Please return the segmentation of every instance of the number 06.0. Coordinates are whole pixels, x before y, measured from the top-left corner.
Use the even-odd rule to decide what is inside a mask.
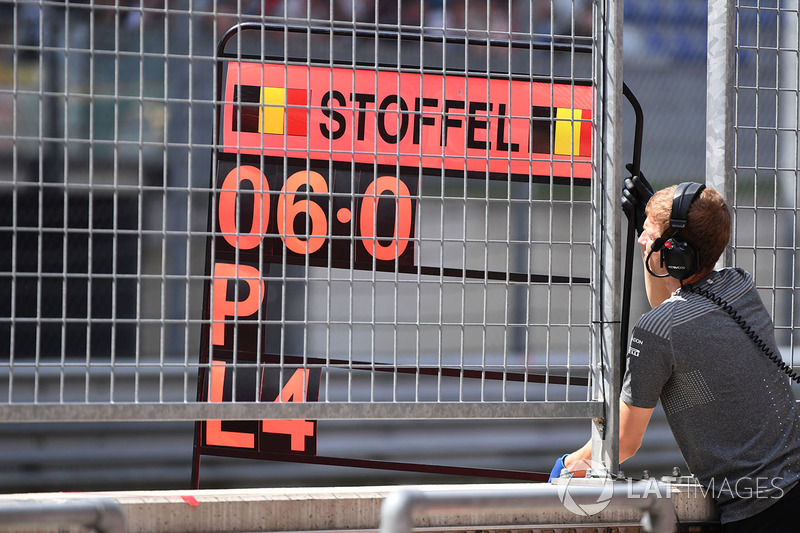
[[[404,183],[394,176],[380,176],[367,187],[362,203],[360,214],[360,228],[364,246],[369,253],[378,260],[390,261],[398,258],[408,246],[412,227],[412,214],[413,204],[408,187]],[[396,215],[392,241],[387,245],[382,245],[376,237],[376,224],[378,201],[385,192],[392,193],[395,197],[396,207],[395,211]]]

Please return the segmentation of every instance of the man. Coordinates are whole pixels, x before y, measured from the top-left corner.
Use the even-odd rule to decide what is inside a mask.
[[[665,188],[650,197],[649,186],[642,176],[627,180],[622,207],[637,226],[645,272],[645,288],[652,310],[642,316],[633,329],[620,401],[620,463],[636,453],[656,404],[660,399],[676,441],[690,470],[715,499],[724,531],[798,531],[796,514],[800,501],[800,424],[797,417],[796,400],[786,376],[742,328],[748,326],[766,349],[777,354],[772,323],[748,273],[730,267],[715,272],[714,266],[729,241],[731,220],[727,205],[719,192],[694,183],[688,198],[687,184]],[[584,470],[591,453],[591,442],[558,460],[552,474],[558,477],[563,467],[572,472]],[[722,298],[746,325],[741,325],[711,297]],[[683,205],[685,228],[675,212],[679,203]],[[683,246],[678,262],[670,255]],[[683,262],[694,263],[686,272]]]

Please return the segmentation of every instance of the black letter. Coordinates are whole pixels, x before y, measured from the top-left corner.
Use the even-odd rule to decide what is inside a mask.
[[[345,118],[342,114],[328,106],[331,97],[343,107],[346,103],[343,95],[337,91],[328,91],[323,97],[321,102],[322,112],[326,117],[331,118],[339,125],[338,129],[331,133],[325,123],[320,123],[320,129],[322,134],[327,138],[335,140],[343,136],[346,130],[346,123]]]
[[[366,103],[375,103],[375,95],[362,93],[356,93],[355,95],[351,94],[350,96],[357,104],[358,109],[357,116],[357,135],[356,133],[357,140],[364,140],[365,128],[365,115],[363,111],[366,107]]]
[[[449,126],[460,127],[463,123],[461,119],[453,119],[449,118],[448,112],[451,108],[460,109],[465,109],[465,103],[462,101],[445,99],[444,108],[444,117],[442,125],[442,137],[440,142],[440,146],[446,146],[447,136],[447,130]]]
[[[378,131],[382,139],[388,143],[396,144],[406,135],[408,124],[408,114],[407,116],[408,107],[404,99],[396,95],[389,95],[383,99],[379,107],[379,111],[377,124]],[[386,109],[393,103],[398,104],[400,111],[401,122],[397,135],[392,135],[387,132],[385,127]],[[390,114],[395,115],[395,113]]]
[[[467,133],[467,147],[470,148],[487,149],[490,145],[486,141],[480,140],[476,140],[474,136],[476,129],[488,129],[488,120],[480,120],[474,116],[477,111],[486,111],[488,105],[484,102],[470,102],[469,107],[469,113]],[[489,104],[489,110],[491,110],[491,104]]]
[[[421,112],[421,106],[430,107],[438,107],[438,99],[432,98],[421,98],[417,97],[415,100],[415,112],[413,136],[413,143],[419,145],[421,141],[421,125],[435,125],[435,119],[432,117],[423,116]]]
[[[502,103],[499,106],[498,126],[497,141],[497,150],[509,151],[509,144],[505,140],[505,125],[508,118],[505,116],[506,110],[506,104]],[[519,143],[511,143],[511,152],[519,152]]]

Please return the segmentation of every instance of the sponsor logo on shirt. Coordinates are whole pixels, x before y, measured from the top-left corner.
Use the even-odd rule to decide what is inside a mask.
[[[642,345],[644,344],[642,340],[632,336],[631,341],[631,347],[629,348],[628,355],[635,357],[638,357],[640,354],[640,350],[636,348],[633,347],[633,345]]]

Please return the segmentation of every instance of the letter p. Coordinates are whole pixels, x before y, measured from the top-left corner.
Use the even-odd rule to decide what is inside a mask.
[[[238,265],[226,263],[215,263],[213,275],[213,293],[211,314],[212,318],[212,344],[219,346],[225,344],[225,318],[230,317],[236,317],[251,316],[257,312],[264,298],[265,290],[264,282],[258,269],[248,265]],[[245,281],[249,290],[244,300],[238,300],[235,291],[232,300],[228,298],[229,284]]]

